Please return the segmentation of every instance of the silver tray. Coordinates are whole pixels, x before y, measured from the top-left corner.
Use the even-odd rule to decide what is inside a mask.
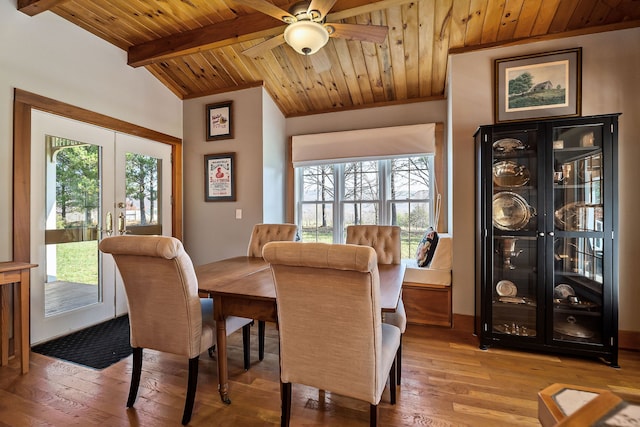
[[[500,152],[504,153],[508,153],[512,152],[516,150],[525,150],[526,146],[523,142],[517,139],[513,138],[504,138],[494,142],[492,146],[494,150]]]
[[[570,202],[554,212],[554,221],[556,226],[559,230],[572,231],[595,231],[595,220],[602,220],[603,214],[603,206],[600,204],[588,204],[584,202]]]
[[[519,164],[513,161],[507,161],[496,162],[493,166],[493,181],[495,185],[503,187],[519,187],[528,183],[530,179],[530,173],[527,167]]]
[[[494,195],[492,203],[493,219],[493,225],[500,230],[515,231],[523,229],[529,222],[534,213],[533,209],[522,196],[512,192],[499,192]]]

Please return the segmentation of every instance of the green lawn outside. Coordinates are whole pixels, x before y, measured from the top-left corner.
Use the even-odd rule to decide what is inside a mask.
[[[98,285],[98,265],[97,261],[98,253],[98,241],[85,241],[83,242],[77,242],[60,244],[56,245],[57,263],[57,280],[71,282]]]

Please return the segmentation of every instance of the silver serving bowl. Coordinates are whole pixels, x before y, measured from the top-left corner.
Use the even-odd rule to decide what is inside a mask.
[[[495,185],[503,187],[519,187],[528,183],[530,179],[530,174],[528,168],[513,161],[506,160],[498,162],[493,165],[493,181]]]

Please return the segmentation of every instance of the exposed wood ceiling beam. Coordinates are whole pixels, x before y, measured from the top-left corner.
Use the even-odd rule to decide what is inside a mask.
[[[30,16],[34,16],[45,11],[49,10],[54,7],[61,3],[62,3],[68,0],[18,0],[17,6],[18,10]]]
[[[132,46],[128,50],[128,65],[135,67],[144,66],[167,59],[182,56],[229,45],[262,37],[277,35],[283,31],[284,23],[261,13],[254,13],[230,20],[158,39]]]
[[[128,50],[128,65],[135,67],[144,66],[167,59],[191,54],[259,38],[277,35],[283,31],[284,26],[282,22],[262,13],[253,13],[235,19],[210,25],[197,29],[169,36],[132,46]],[[413,0],[386,0],[374,2],[363,0],[345,0],[336,4],[332,13],[327,16],[327,21],[334,22],[345,18],[375,11],[411,2]]]

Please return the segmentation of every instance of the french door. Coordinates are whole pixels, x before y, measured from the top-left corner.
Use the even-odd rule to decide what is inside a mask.
[[[98,251],[98,242],[102,237],[120,234],[171,234],[171,149],[168,145],[116,132],[88,124],[38,111],[32,109],[31,176],[31,259],[39,266],[31,272],[31,343],[35,344],[103,321],[125,313],[127,309],[124,291],[111,256],[103,255]]]

